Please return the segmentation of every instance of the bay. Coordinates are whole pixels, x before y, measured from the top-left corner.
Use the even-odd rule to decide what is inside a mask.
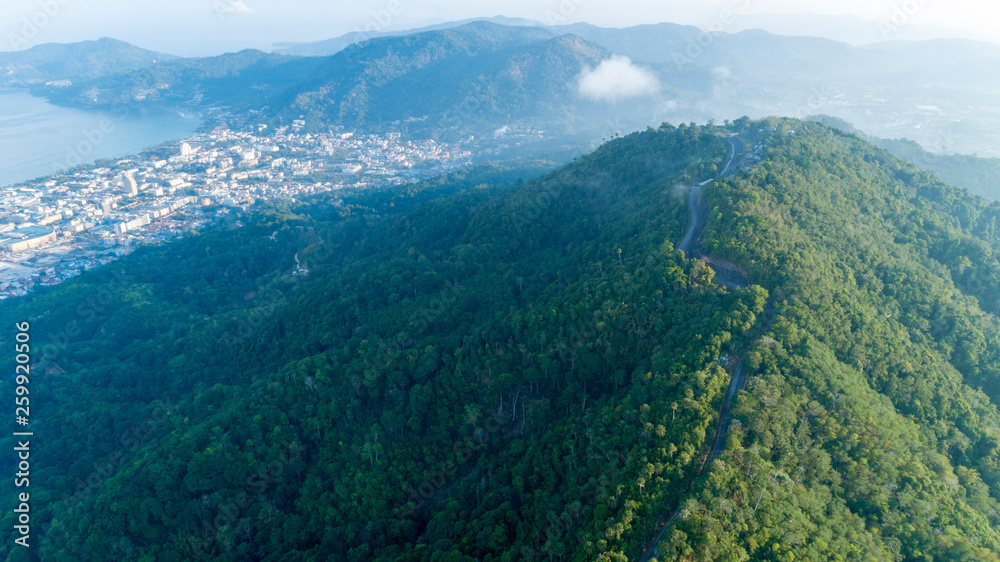
[[[201,123],[200,118],[188,111],[178,111],[165,108],[149,108],[114,111],[84,110],[57,106],[20,90],[0,89],[0,186],[5,186],[44,176],[84,163],[91,163],[98,159],[119,157],[135,153],[170,140],[182,138],[194,132]]]

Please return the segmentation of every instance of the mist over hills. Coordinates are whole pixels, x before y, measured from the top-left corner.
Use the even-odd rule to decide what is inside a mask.
[[[176,59],[175,56],[146,50],[115,39],[104,38],[97,40],[66,44],[47,43],[17,52],[0,52],[0,86],[26,86],[52,81],[77,80],[147,67],[151,65]]]
[[[348,33],[338,37],[309,43],[299,43],[288,45],[280,45],[274,52],[278,54],[297,56],[328,56],[333,55],[353,44],[376,38],[407,35],[431,31],[450,29],[471,23],[484,21],[506,26],[525,26],[532,27],[541,26],[540,23],[522,19],[498,16],[486,18],[476,18],[450,22],[446,22],[402,30],[379,30],[374,27],[381,27],[377,21],[373,22],[373,30],[360,30]]]
[[[875,21],[854,16],[840,16],[803,13],[758,13],[754,14],[742,14],[732,25],[733,32],[751,29],[762,29],[778,35],[823,37],[855,45],[865,45],[891,40],[918,41],[947,38],[970,38],[970,32],[966,30],[953,29],[937,25],[916,23],[911,20],[902,26],[896,25],[890,20]],[[975,39],[996,42],[996,38],[985,35]]]
[[[837,16],[802,13],[796,14],[759,13],[755,14],[740,14],[731,21],[723,22],[724,31],[731,33],[752,30],[763,30],[775,35],[824,38],[857,46],[877,44],[891,40],[909,42],[939,39],[960,39],[969,35],[960,31],[911,23],[901,27],[880,27],[878,22],[853,16]],[[560,24],[552,22],[547,25],[539,21],[497,16],[438,23],[409,29],[381,30],[375,28],[382,27],[377,20],[372,22],[372,29],[355,31],[330,39],[306,43],[281,43],[276,51],[282,54],[305,56],[325,56],[335,54],[350,44],[378,37],[403,35],[455,27],[476,21],[486,21],[502,25],[542,27],[559,32],[566,33],[582,27],[596,27],[588,23],[570,24]],[[669,24],[699,34],[704,30],[693,25]],[[993,39],[984,37],[980,41],[989,41]],[[642,26],[635,26],[627,29],[635,29]],[[665,24],[649,24],[661,26]]]
[[[581,23],[563,26],[507,26],[484,20],[420,32],[374,38],[358,43],[308,47],[331,55],[302,58],[252,51],[207,58],[172,60],[133,70],[139,63],[131,59],[71,76],[65,69],[61,75],[74,83],[55,86],[11,79],[58,103],[89,107],[126,103],[160,103],[223,107],[254,112],[279,124],[305,115],[309,127],[337,126],[413,132],[422,135],[487,135],[504,126],[544,130],[552,135],[579,134],[595,138],[656,125],[665,120],[681,122],[748,116],[828,114],[864,125],[866,133],[885,138],[909,137],[931,151],[947,150],[991,156],[1000,156],[1000,77],[988,70],[1000,64],[1000,46],[961,40],[897,41],[857,47],[825,39],[780,36],[760,31],[709,33],[694,27],[662,23],[615,30]],[[615,56],[629,57],[636,68],[654,75],[660,86],[653,95],[634,96],[625,103],[588,99],[579,92],[580,74]],[[22,77],[26,71],[44,75],[25,54],[14,54]]]
[[[311,77],[273,103],[287,116],[303,115],[310,121],[354,127],[369,125],[380,127],[396,121],[413,121],[437,128],[456,128],[465,133],[491,130],[501,125],[535,119],[571,130],[582,116],[572,108],[579,105],[573,84],[581,68],[587,65],[595,66],[609,55],[605,49],[572,36],[553,37],[541,29],[504,27],[483,23],[473,23],[461,27],[388,40],[373,40],[348,49],[333,57]]]

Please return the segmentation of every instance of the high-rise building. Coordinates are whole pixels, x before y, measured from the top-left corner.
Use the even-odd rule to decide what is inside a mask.
[[[187,143],[183,143],[181,146],[181,157],[187,157],[193,155],[194,151],[192,147]]]
[[[138,193],[138,188],[137,183],[131,175],[127,173],[122,173],[120,179],[123,185],[124,193],[128,196],[136,196]]]

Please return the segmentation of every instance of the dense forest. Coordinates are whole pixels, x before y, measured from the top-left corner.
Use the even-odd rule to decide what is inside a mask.
[[[397,190],[327,194],[302,202],[275,202],[168,245],[144,247],[117,263],[3,305],[3,344],[13,348],[13,323],[29,320],[34,340],[32,521],[37,546],[31,551],[0,545],[7,560],[522,560],[625,561],[652,555],[658,560],[993,560],[1000,554],[1000,397],[998,204],[985,202],[849,134],[811,122],[741,119],[731,129],[668,124],[620,138],[554,172],[482,166]],[[674,248],[688,227],[687,191],[713,177],[703,191],[708,217],[702,252],[740,266],[754,285],[742,290],[719,285],[709,264]],[[749,373],[722,454],[702,469],[735,364]],[[761,146],[764,161],[729,178],[719,175],[728,158],[725,136],[736,133]],[[653,553],[643,551],[678,505],[681,509]],[[2,524],[14,526],[11,504]]]
[[[1000,159],[980,157],[976,155],[958,154],[937,154],[926,151],[918,143],[905,139],[880,139],[877,144],[897,156],[911,161],[923,169],[937,173],[944,180],[952,184],[966,189],[989,200],[1000,200]]]
[[[1000,200],[1000,159],[965,154],[933,153],[926,150],[917,142],[907,139],[884,139],[865,134],[846,121],[826,115],[808,116],[808,118],[859,136],[899,157],[910,161],[922,169],[935,173],[952,185],[964,188],[975,194],[992,201]],[[948,138],[947,132],[942,132],[942,142],[946,142]]]

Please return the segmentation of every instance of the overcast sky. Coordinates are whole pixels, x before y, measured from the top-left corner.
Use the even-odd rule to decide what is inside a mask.
[[[912,38],[917,29],[922,36],[955,36],[1000,41],[1000,3],[995,0],[751,0],[730,0],[694,2],[667,0],[363,0],[342,1],[268,0],[1,0],[0,5],[0,50],[22,49],[45,42],[69,42],[111,36],[143,47],[185,56],[217,54],[246,48],[271,49],[275,43],[316,41],[363,29],[401,29],[452,20],[501,15],[554,23],[586,22],[611,28],[667,21],[705,28],[731,11],[727,31],[772,24],[760,14],[784,14],[807,13],[856,16],[869,22],[859,22],[846,39],[843,19],[835,32],[832,24],[827,34],[839,39],[863,42]],[[771,27],[782,33],[823,34],[824,29],[785,20]]]

